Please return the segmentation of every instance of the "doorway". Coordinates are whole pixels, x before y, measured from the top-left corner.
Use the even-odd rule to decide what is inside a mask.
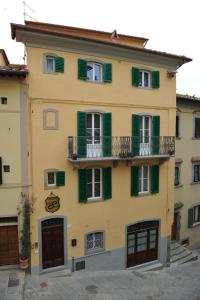
[[[42,268],[44,269],[64,265],[64,223],[63,218],[51,218],[46,220],[42,221],[41,225],[42,235]]]
[[[151,261],[156,260],[158,257],[158,236],[159,222],[157,221],[148,221],[144,222],[138,223],[137,224],[129,226],[127,230],[127,267],[130,267],[141,264]]]

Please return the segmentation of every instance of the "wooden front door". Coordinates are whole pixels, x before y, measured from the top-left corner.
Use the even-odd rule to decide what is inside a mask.
[[[177,238],[177,225],[178,213],[174,213],[174,220],[172,226],[171,238],[172,240],[176,240]]]
[[[49,219],[42,222],[42,265],[43,269],[50,268],[62,265],[64,265],[64,240],[63,219],[61,218],[51,218],[53,219]]]
[[[158,233],[159,225],[158,221],[148,221],[150,222],[145,222],[139,223],[135,225],[129,226],[127,232],[127,267],[129,267],[144,263],[151,261],[156,260],[158,256]]]
[[[18,234],[18,229],[16,225],[12,225],[14,226],[0,226],[0,266],[5,265],[19,264],[19,253]]]

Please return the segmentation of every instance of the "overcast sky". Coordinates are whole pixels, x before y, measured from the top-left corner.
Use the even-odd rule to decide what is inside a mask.
[[[44,0],[27,0],[26,3],[36,12],[34,13],[27,8],[26,13],[38,21],[106,31],[112,32],[115,28],[119,33],[149,38],[146,48],[149,48],[179,55],[184,55],[193,59],[193,61],[184,65],[179,69],[177,77],[177,92],[191,95],[200,96],[200,82],[199,78],[200,60],[200,49],[199,18],[200,4],[198,0],[104,0],[97,1],[93,0],[58,0],[54,1]],[[0,0],[0,48],[5,49],[11,63],[23,63],[23,48],[22,44],[11,40],[10,26],[10,22],[23,24],[23,0]]]

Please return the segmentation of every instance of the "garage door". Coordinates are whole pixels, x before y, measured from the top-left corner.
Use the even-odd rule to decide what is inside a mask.
[[[0,265],[5,265],[18,264],[19,262],[19,254],[18,235],[18,229],[16,225],[14,226],[15,225],[11,226],[0,226]]]

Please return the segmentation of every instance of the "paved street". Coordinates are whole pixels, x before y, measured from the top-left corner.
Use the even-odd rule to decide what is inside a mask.
[[[161,271],[157,271],[145,273],[141,273],[137,271],[125,271],[103,272],[78,272],[59,277],[51,278],[46,275],[38,276],[26,276],[25,293],[25,300],[42,300],[46,299],[51,300],[131,300],[156,300],[160,299],[165,300],[200,300],[200,261],[193,262],[169,269],[165,269]]]

